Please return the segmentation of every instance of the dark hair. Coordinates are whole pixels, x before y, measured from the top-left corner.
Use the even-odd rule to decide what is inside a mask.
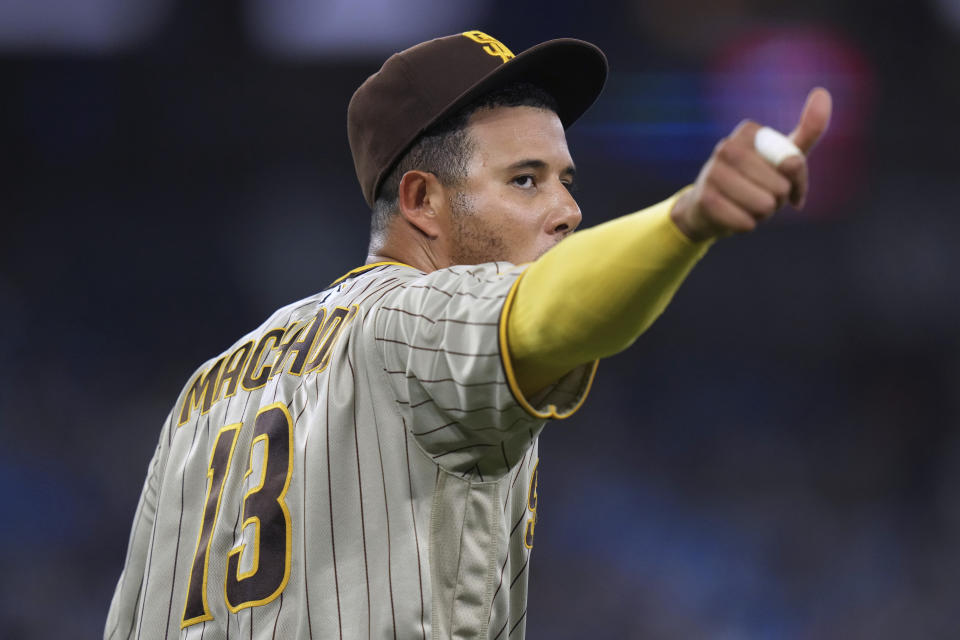
[[[400,159],[381,184],[376,197],[372,213],[371,234],[375,235],[383,232],[398,209],[398,190],[400,181],[405,173],[412,170],[419,170],[433,173],[445,187],[460,185],[466,177],[468,163],[474,150],[467,131],[467,124],[471,116],[479,110],[500,107],[530,106],[557,112],[557,103],[551,95],[532,83],[516,82],[482,96],[434,125],[421,135]]]

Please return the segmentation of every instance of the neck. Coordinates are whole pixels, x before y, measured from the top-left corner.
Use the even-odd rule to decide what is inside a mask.
[[[403,263],[426,273],[432,272],[452,265],[452,261],[438,250],[438,239],[429,237],[425,234],[411,225],[398,225],[390,229],[385,235],[380,242],[372,242],[365,264],[388,261]]]

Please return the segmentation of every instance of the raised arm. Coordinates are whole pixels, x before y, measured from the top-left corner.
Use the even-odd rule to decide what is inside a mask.
[[[659,316],[693,266],[716,238],[752,230],[788,202],[802,208],[808,188],[807,155],[827,128],[832,107],[829,92],[815,88],[809,95],[798,124],[789,138],[802,154],[788,156],[775,166],[758,151],[755,140],[761,125],[746,120],[717,145],[693,186],[657,205],[570,236],[532,264],[518,282],[504,309],[506,340],[511,380],[525,397],[535,393],[579,365],[623,351]]]

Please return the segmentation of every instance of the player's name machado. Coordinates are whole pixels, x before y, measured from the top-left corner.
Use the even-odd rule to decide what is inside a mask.
[[[348,322],[356,315],[356,305],[348,307],[321,308],[316,315],[306,320],[294,321],[283,327],[271,328],[258,337],[247,340],[231,351],[223,355],[196,375],[184,393],[179,415],[178,426],[186,424],[197,409],[204,415],[217,403],[236,394],[239,388],[248,391],[260,389],[281,372],[289,360],[288,374],[299,376],[324,370],[329,363],[332,347]]]

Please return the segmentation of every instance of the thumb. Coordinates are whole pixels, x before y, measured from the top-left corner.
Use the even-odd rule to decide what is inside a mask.
[[[832,110],[832,97],[826,89],[817,86],[809,93],[798,123],[795,129],[790,133],[789,137],[794,144],[801,149],[805,155],[809,153],[826,130],[828,126]]]

